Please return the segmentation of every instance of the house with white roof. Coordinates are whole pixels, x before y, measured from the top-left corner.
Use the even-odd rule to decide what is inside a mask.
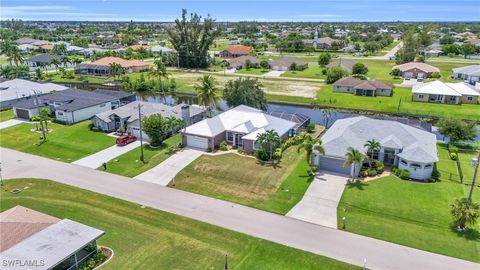
[[[462,82],[456,83],[445,83],[441,81],[438,80],[426,83],[417,84],[412,87],[412,97],[413,101],[428,102],[434,103],[453,104],[478,104],[478,98],[480,95],[471,85]]]
[[[260,110],[243,105],[239,105],[212,118],[205,119],[199,122],[189,126],[182,130],[182,137],[183,145],[201,149],[210,149],[214,150],[221,142],[225,141],[231,145],[244,148],[245,153],[250,154],[254,152],[260,146],[256,143],[257,135],[272,129],[277,132],[281,139],[285,139],[290,135],[295,133],[296,122],[270,115]]]
[[[461,79],[473,85],[480,82],[480,65],[468,65],[470,66],[466,66],[453,69],[452,78],[457,79]]]
[[[0,108],[11,107],[19,101],[24,100],[32,96],[36,96],[40,95],[47,94],[53,91],[61,91],[67,89],[67,87],[51,83],[40,83],[22,79],[15,79],[11,80],[4,81],[0,83]]]
[[[359,150],[365,154],[371,155],[365,145],[368,140],[374,139],[380,142],[381,146],[380,151],[373,153],[373,159],[382,161],[386,166],[397,166],[401,169],[409,170],[411,178],[420,180],[430,178],[432,174],[434,163],[438,161],[436,143],[436,136],[432,133],[395,121],[374,119],[363,116],[359,116],[337,120],[327,131],[322,137],[322,140],[325,151],[324,155],[314,151],[313,163],[318,165],[320,170],[325,170],[337,173],[350,175],[353,174],[358,175],[361,167],[359,163],[356,167],[356,171],[352,173],[353,167],[344,167],[345,157],[349,147]]]

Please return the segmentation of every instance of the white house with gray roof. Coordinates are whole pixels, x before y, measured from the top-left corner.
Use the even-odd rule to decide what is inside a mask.
[[[40,83],[22,79],[13,79],[0,82],[0,108],[12,107],[16,103],[21,100],[26,99],[32,96],[42,95],[47,94],[54,91],[61,91],[67,89],[67,87],[61,85],[50,83]]]
[[[322,142],[325,149],[325,156],[315,151],[314,156],[314,163],[319,166],[319,170],[325,170],[348,175],[352,174],[352,168],[343,166],[345,159],[345,155],[350,147],[367,154],[366,141],[374,139],[380,142],[381,146],[381,151],[373,153],[374,159],[382,161],[387,166],[397,166],[401,169],[409,170],[411,178],[421,180],[430,178],[432,174],[434,163],[438,161],[436,143],[436,136],[432,133],[394,121],[374,119],[362,116],[343,119],[337,120],[327,131],[322,137]],[[354,175],[358,174],[361,166],[356,166],[358,170]]]
[[[480,65],[468,65],[470,66],[466,66],[453,69],[452,78],[458,79],[462,79],[470,84],[475,85],[480,82]]]

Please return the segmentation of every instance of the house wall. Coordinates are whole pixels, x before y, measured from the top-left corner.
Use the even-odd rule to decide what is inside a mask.
[[[478,104],[478,96],[465,96],[465,95],[460,98],[460,102],[466,104]],[[473,100],[468,100],[468,97],[471,97],[472,99]]]
[[[92,120],[92,124],[96,127],[103,131],[109,132],[114,131],[114,121],[106,122],[97,117],[94,117]]]
[[[424,94],[414,93],[412,97],[413,101],[424,102],[428,102],[429,98],[429,95],[428,94]]]
[[[112,109],[112,103],[110,102],[106,102],[108,103],[104,103],[90,107],[70,112],[55,111],[56,119],[67,124],[71,124],[79,122],[88,119],[92,118],[94,115],[102,112],[107,111]]]
[[[433,170],[433,164],[429,164],[412,162],[407,160],[401,159],[399,163],[398,164],[399,169],[406,170],[408,170],[410,174],[410,178],[420,180],[428,179],[431,177]],[[415,166],[415,164],[417,165],[419,166]]]
[[[351,93],[354,93],[355,92],[353,87],[345,86],[334,85],[333,88],[333,92]]]
[[[254,141],[250,140],[244,140],[244,144],[243,149],[244,147],[244,153],[248,154],[252,154],[254,151]]]
[[[26,109],[18,108],[18,109],[28,111],[29,117],[30,120],[32,116],[40,114],[39,113],[39,108],[30,109]],[[13,109],[14,118],[18,118],[19,116],[17,115],[17,108],[15,107],[11,108]]]
[[[412,78],[417,78],[419,72],[424,74],[424,78],[426,78],[430,77],[431,73],[423,72],[425,71],[415,68],[411,68],[413,69],[406,70],[402,72],[402,76],[405,77],[406,73],[410,73],[412,74]]]
[[[391,89],[376,89],[375,95],[378,96],[392,96],[393,92],[393,90]]]

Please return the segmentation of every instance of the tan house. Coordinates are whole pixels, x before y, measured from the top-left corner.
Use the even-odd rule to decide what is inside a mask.
[[[393,92],[393,85],[381,81],[375,80],[361,80],[351,77],[345,77],[333,83],[333,92],[347,93],[351,93],[355,95],[362,96],[392,96]]]
[[[293,64],[295,63],[296,67],[296,70],[303,70],[307,68],[308,67],[308,63],[303,61],[299,59],[287,57],[288,58],[283,58],[271,61],[270,64],[272,70],[281,71],[286,71],[291,70]]]
[[[227,46],[221,53],[220,51],[220,56],[224,58],[234,58],[242,56],[253,55],[254,55],[254,53],[253,48],[249,46],[237,45],[229,45],[231,46]]]
[[[437,80],[427,83],[414,85],[412,89],[412,97],[413,101],[428,102],[434,103],[453,104],[478,104],[478,100],[480,95],[474,88],[467,84],[462,82],[456,83],[445,83]]]
[[[392,68],[392,70],[396,69],[400,70],[403,77],[407,79],[415,78],[422,79],[428,78],[434,72],[440,72],[439,68],[429,65],[425,63],[417,62],[408,62],[410,63],[406,63],[399,65],[397,65]]]
[[[246,56],[242,56],[231,59],[228,59],[224,61],[227,62],[229,66],[229,68],[241,69],[245,67],[248,60],[249,61],[250,61],[251,66],[254,67],[258,67],[260,63],[260,61],[257,57],[248,55]]]
[[[113,63],[119,64],[126,71],[124,72],[129,73],[142,72],[148,70],[149,64],[143,61],[139,60],[127,60],[117,57],[105,57],[95,61],[88,63],[83,63],[76,66],[75,71],[80,74],[84,75],[97,76],[110,76],[110,65]]]

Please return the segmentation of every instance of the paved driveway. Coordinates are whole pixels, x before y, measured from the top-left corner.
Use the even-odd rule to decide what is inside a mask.
[[[269,72],[268,72],[263,75],[263,77],[272,77],[276,78],[281,76],[281,74],[282,74],[286,71],[279,71],[273,70]]]
[[[337,207],[342,195],[348,177],[346,176],[329,173],[321,172],[310,185],[301,201],[287,213],[287,216],[298,219],[332,228],[337,228]]]
[[[139,140],[124,146],[119,146],[115,145],[81,159],[77,160],[71,163],[86,167],[95,169],[99,167],[104,163],[126,153],[140,146]]]
[[[165,186],[184,168],[204,153],[203,151],[187,148],[183,149],[183,150],[176,153],[155,167],[139,175],[134,177],[134,179],[140,180]]]
[[[23,123],[28,122],[27,120],[15,119],[11,119],[6,121],[0,122],[0,129],[2,129],[17,125]]]

